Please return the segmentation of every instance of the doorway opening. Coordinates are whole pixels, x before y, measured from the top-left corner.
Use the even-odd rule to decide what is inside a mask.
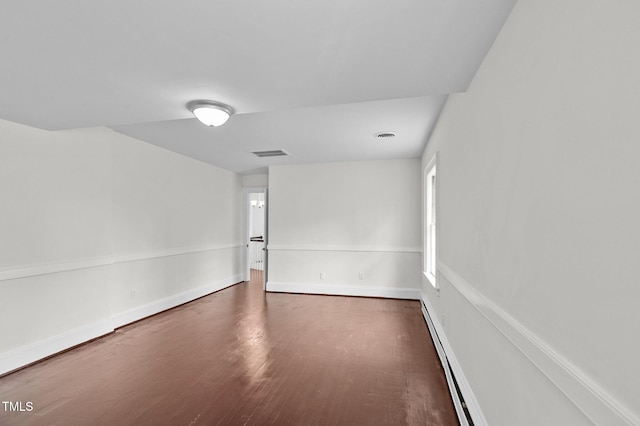
[[[245,230],[246,240],[246,255],[245,281],[256,282],[261,282],[263,289],[266,289],[267,269],[267,239],[268,223],[267,189],[252,189],[246,192],[245,202],[246,222]]]

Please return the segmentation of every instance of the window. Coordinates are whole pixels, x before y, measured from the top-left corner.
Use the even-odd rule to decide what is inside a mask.
[[[424,185],[425,194],[424,223],[424,274],[435,288],[436,286],[436,156],[434,156],[425,170]]]

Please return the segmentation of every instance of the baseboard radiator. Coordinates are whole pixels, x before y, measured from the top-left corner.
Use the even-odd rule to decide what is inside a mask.
[[[421,300],[421,304],[423,315],[427,324],[429,331],[443,368],[451,396],[457,416],[461,426],[476,426],[487,425],[485,420],[481,412],[475,416],[475,422],[473,415],[470,411],[460,387],[459,381],[456,377],[455,371],[450,362],[444,346],[442,341],[439,333],[426,305],[424,300]]]

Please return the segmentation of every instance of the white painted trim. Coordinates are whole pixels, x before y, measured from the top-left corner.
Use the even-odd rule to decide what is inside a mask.
[[[174,256],[241,247],[243,245],[240,242],[231,244],[172,248],[170,249],[113,256],[107,256],[88,258],[67,262],[28,265],[16,268],[0,270],[0,281],[24,278],[33,276],[44,275],[105,266],[120,263]]]
[[[309,294],[337,295],[348,296],[378,297],[385,298],[403,299],[416,300],[420,300],[420,290],[412,288],[378,287],[373,287],[355,286],[347,284],[328,284],[306,283],[278,282],[268,281],[266,287],[267,292],[279,292]]]
[[[426,322],[433,342],[440,360],[448,385],[449,390],[459,422],[463,426],[468,426],[468,422],[462,406],[462,402],[456,390],[453,376],[451,372],[445,351],[439,338],[433,322],[428,313],[424,303],[421,303],[421,309]]]
[[[105,256],[91,258],[81,259],[69,262],[65,262],[29,265],[16,268],[6,269],[0,270],[0,281],[23,278],[33,276],[43,275],[62,272],[105,266],[113,263],[113,256]]]
[[[429,314],[427,317],[423,310],[423,314],[428,324],[430,318],[437,337],[441,344],[458,386],[466,404],[466,405],[475,426],[484,426],[488,425],[487,421],[482,411],[479,403],[450,344],[446,335],[444,328],[441,324],[437,315],[433,307],[424,293],[422,293],[421,301]],[[457,394],[451,382],[449,385],[454,401],[458,398]],[[443,362],[443,367],[447,370],[446,366]],[[458,413],[459,418],[461,413]],[[464,412],[462,416],[464,419]]]
[[[112,332],[113,330],[111,319],[107,318],[65,332],[18,348],[11,351],[0,354],[0,374],[4,374],[80,344],[90,340]]]
[[[268,250],[285,251],[333,251],[356,252],[379,252],[402,253],[421,253],[421,247],[382,246],[354,245],[297,245],[275,244],[268,244]]]
[[[9,372],[88,341],[112,332],[116,328],[180,305],[220,290],[242,281],[240,273],[239,274],[223,280],[160,299],[133,309],[113,315],[109,318],[97,321],[75,329],[18,348],[11,351],[0,354],[0,375]]]
[[[440,260],[437,268],[459,293],[464,297],[493,325],[503,334],[591,420],[596,424],[609,425],[640,425],[640,417],[610,394],[600,385],[576,366],[557,352],[531,331],[477,290]]]
[[[438,291],[439,291],[439,287],[436,286],[435,282],[435,278],[433,275],[426,271],[422,271],[424,276],[435,290]]]
[[[127,255],[118,255],[113,257],[113,263],[122,263],[134,261],[147,260],[158,258],[176,256],[199,253],[210,251],[222,250],[242,247],[242,243],[240,242],[229,244],[222,244],[174,248],[150,252],[134,253]]]
[[[192,289],[154,301],[138,307],[111,316],[114,329],[139,320],[163,311],[180,305],[228,287],[242,281],[242,274],[237,275],[207,285]]]

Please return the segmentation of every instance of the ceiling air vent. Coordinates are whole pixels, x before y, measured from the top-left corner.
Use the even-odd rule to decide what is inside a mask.
[[[378,138],[392,138],[396,136],[396,133],[394,132],[379,132],[381,133],[377,133],[374,135]]]
[[[267,150],[265,151],[259,151],[251,152],[255,155],[262,158],[265,157],[269,157],[286,156],[290,155],[290,154],[283,150]]]

